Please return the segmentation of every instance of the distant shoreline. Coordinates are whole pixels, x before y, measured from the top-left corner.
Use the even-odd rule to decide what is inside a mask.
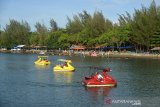
[[[160,54],[156,54],[144,53],[136,53],[120,52],[113,52],[107,51],[109,52],[96,51],[97,55],[98,56],[91,56],[94,57],[107,57],[111,58],[109,57],[114,58],[114,57],[121,58],[147,58],[156,59],[160,59]],[[0,50],[0,53],[13,53],[28,54],[38,54],[42,51],[46,54],[43,55],[77,55],[86,56],[90,56],[91,51],[65,51],[67,50],[60,51],[56,50],[52,51],[43,50],[24,50],[18,51],[4,50]]]

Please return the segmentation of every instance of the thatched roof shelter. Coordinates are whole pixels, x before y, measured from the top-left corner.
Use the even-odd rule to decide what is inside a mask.
[[[160,51],[160,47],[155,47],[150,50],[156,50]]]
[[[70,47],[70,49],[75,50],[85,50],[87,48],[85,46],[73,45]]]

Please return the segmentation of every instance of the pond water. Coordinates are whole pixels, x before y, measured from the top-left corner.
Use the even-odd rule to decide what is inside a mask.
[[[106,106],[116,107],[142,106],[146,107],[157,106],[160,104],[160,60],[156,59],[117,58],[97,57],[70,56],[49,56],[49,60],[51,61],[51,65],[44,67],[34,65],[34,61],[36,60],[38,55],[32,54],[8,54],[0,53],[0,107],[46,107],[50,106],[67,107],[108,107]],[[113,88],[107,88],[109,87],[101,88],[86,88],[82,86],[81,82],[84,77],[96,72],[98,70],[88,68],[88,66],[97,66],[110,67],[112,71],[107,73],[117,80],[117,87]],[[53,69],[59,58],[69,59],[73,61],[72,65],[76,68],[75,72],[54,72]]]

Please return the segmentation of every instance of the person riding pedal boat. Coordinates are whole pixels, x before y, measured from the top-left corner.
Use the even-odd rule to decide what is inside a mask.
[[[107,70],[103,70],[102,75],[103,73],[104,78],[106,78],[107,77],[107,73],[105,72],[110,72],[110,68],[105,69]]]
[[[97,72],[96,73],[95,77],[98,81],[102,81],[103,77],[102,75]]]

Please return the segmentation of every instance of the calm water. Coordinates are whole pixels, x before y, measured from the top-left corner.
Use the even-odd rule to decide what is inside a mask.
[[[55,107],[55,106],[64,107],[76,107],[74,106],[83,107],[105,107],[109,106],[114,107],[120,107],[137,106],[142,106],[146,107],[157,106],[160,104],[160,60],[156,59],[143,59],[111,58],[99,57],[95,58],[91,57],[73,56],[72,57],[66,56],[48,56],[52,63],[50,66],[45,67],[35,66],[33,62],[37,59],[37,55],[8,54],[4,54],[0,53],[0,107],[46,107],[50,106]],[[118,86],[114,88],[86,88],[81,85],[82,78],[97,71],[92,69],[87,68],[82,66],[109,66],[112,70],[109,74],[117,80]],[[76,68],[76,72],[54,72],[53,67],[57,62],[55,61],[59,58],[64,58],[73,60],[73,64]]]

